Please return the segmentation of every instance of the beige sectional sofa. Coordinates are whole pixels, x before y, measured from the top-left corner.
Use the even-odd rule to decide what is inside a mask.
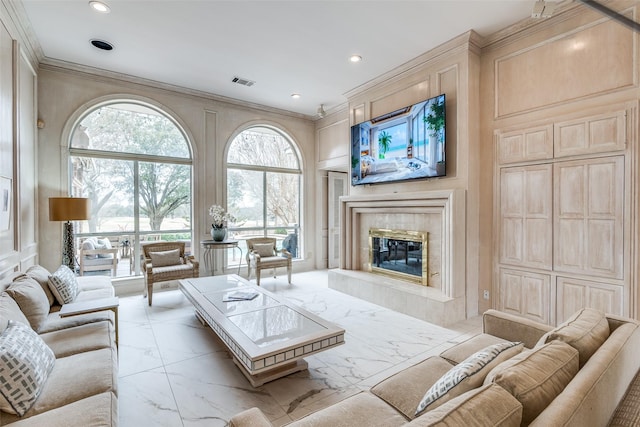
[[[637,321],[604,314],[595,310],[583,309],[556,328],[493,310],[487,311],[483,316],[483,333],[393,375],[370,389],[293,422],[290,426],[470,426],[606,426],[640,366],[640,325]],[[252,408],[232,417],[229,426],[271,426],[270,420],[257,408]],[[416,415],[416,411],[424,406],[424,411]]]
[[[115,339],[115,317],[112,311],[102,311],[65,317],[58,315],[61,306],[48,286],[50,272],[39,266],[33,266],[25,272],[16,272],[0,280],[0,339],[20,328],[30,336],[25,341],[44,352],[43,359],[51,359],[48,374],[39,377],[38,392],[26,406],[27,410],[21,416],[16,409],[16,403],[7,397],[9,391],[0,387],[0,424],[18,427],[39,426],[116,426],[118,419],[117,389],[118,355]],[[108,276],[86,276],[77,278],[74,302],[113,297],[115,291]],[[0,362],[0,377],[7,375],[8,363]],[[0,344],[0,349],[5,357],[7,344]],[[28,327],[17,325],[26,323]]]

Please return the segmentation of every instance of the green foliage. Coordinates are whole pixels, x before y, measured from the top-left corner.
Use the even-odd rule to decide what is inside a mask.
[[[392,137],[390,134],[385,131],[384,131],[379,134],[378,138],[378,142],[381,153],[384,154],[388,151],[391,143]]]
[[[430,110],[428,115],[424,117],[424,122],[428,124],[428,129],[431,130],[431,135],[434,136],[445,126],[445,106],[443,102],[439,103],[435,102],[431,105]]]
[[[103,107],[89,114],[82,122],[90,139],[89,148],[94,150],[168,157],[189,158],[189,149],[184,137],[177,126],[167,118],[148,109],[128,108],[126,104]],[[191,180],[191,167],[187,165],[168,163],[163,159],[155,163],[151,156],[150,161],[138,162],[138,189],[140,200],[140,216],[148,216],[151,230],[160,230],[163,220],[190,202]],[[83,179],[84,192],[91,198],[95,208],[92,216],[97,217],[100,209],[114,195],[130,203],[134,193],[136,166],[134,161],[120,160],[87,160],[92,163],[93,170],[87,168]]]

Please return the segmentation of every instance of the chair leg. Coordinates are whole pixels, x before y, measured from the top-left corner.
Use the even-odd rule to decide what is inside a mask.
[[[147,285],[148,304],[150,307],[152,304],[152,299],[153,287],[153,283]]]
[[[288,283],[291,284],[291,277],[292,271],[291,266],[288,266],[287,269],[288,279]]]
[[[256,268],[255,272],[256,276],[256,282],[257,286],[260,286],[260,280],[261,270],[260,270]]]

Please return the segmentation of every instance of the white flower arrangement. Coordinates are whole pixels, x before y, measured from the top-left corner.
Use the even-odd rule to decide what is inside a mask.
[[[213,228],[221,228],[225,226],[225,222],[232,222],[236,220],[234,216],[227,212],[219,205],[212,205],[209,209],[209,214],[212,218],[213,222],[212,225]]]

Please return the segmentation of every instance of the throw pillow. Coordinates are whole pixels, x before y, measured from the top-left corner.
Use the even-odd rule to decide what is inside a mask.
[[[97,240],[95,238],[91,237],[83,241],[82,246],[81,244],[81,249],[85,251],[94,250],[96,249]],[[93,254],[89,255],[86,254],[84,255],[85,259],[93,259],[97,258],[97,255]]]
[[[32,406],[40,394],[55,363],[55,357],[53,352],[31,328],[20,322],[10,321],[8,326],[0,336],[0,365],[0,409],[6,412],[23,416]]]
[[[21,322],[25,324],[29,324],[28,320],[22,312],[17,304],[14,299],[5,292],[0,293],[0,334],[5,330],[7,326],[9,321],[16,321]]]
[[[273,244],[269,243],[264,243],[262,244],[254,244],[253,247],[253,251],[259,255],[261,257],[269,257],[274,256],[274,249]]]
[[[487,426],[498,427],[520,427],[522,415],[522,404],[501,387],[495,384],[490,384],[469,391],[457,397],[433,410],[429,411],[405,426],[434,427],[460,426],[469,427],[483,427]]]
[[[37,281],[43,289],[48,299],[50,307],[55,302],[55,298],[51,292],[48,285],[48,279],[51,274],[48,270],[43,267],[39,265],[33,265],[26,270],[26,274],[30,277]]]
[[[418,416],[428,408],[433,409],[452,399],[453,398],[481,385],[484,381],[485,377],[495,366],[521,352],[524,346],[522,342],[506,342],[492,345],[475,353],[453,368],[443,376],[427,391],[416,409],[415,416]]]
[[[522,425],[528,425],[559,395],[578,372],[578,351],[562,341],[553,341],[542,346],[521,353],[499,365],[488,374],[484,382],[486,384],[493,382],[501,386],[519,401],[523,406]]]
[[[50,308],[49,302],[46,295],[37,281],[25,275],[16,278],[6,291],[16,302],[34,330],[38,332],[47,319]]]
[[[66,304],[74,301],[78,292],[78,284],[74,273],[66,265],[61,265],[49,278],[49,287],[59,304]]]
[[[112,247],[111,243],[109,239],[97,239],[96,249],[112,249]],[[112,258],[114,254],[97,254],[98,258]]]
[[[581,368],[605,341],[609,337],[610,331],[607,319],[605,313],[589,308],[584,308],[577,312],[565,322],[542,337],[540,343],[546,343],[556,340],[562,341],[574,347],[579,353],[579,363]]]
[[[180,257],[180,249],[176,249],[172,250],[157,252],[150,252],[149,256],[151,259],[151,263],[153,267],[162,267],[167,266],[178,265],[182,263]]]

